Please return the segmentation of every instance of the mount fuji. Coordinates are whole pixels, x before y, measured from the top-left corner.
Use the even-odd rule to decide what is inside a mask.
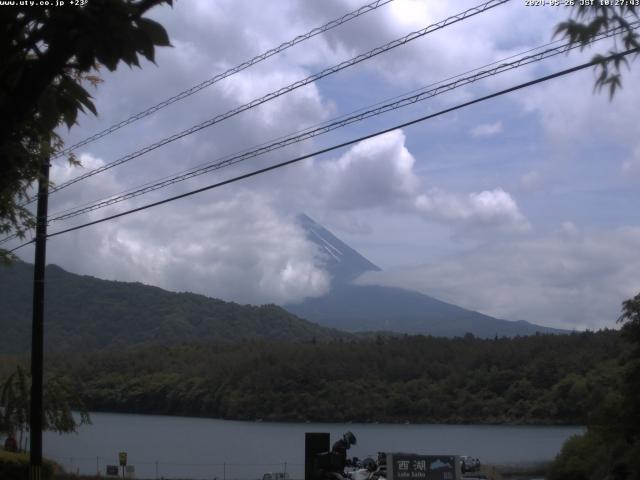
[[[540,333],[568,333],[567,331],[550,328],[523,321],[510,321],[496,318],[441,301],[419,292],[400,288],[375,285],[360,285],[353,283],[359,276],[368,271],[381,271],[379,267],[342,241],[324,227],[302,213],[296,220],[304,230],[309,241],[313,242],[325,255],[325,268],[332,278],[331,289],[325,296],[304,299],[301,303],[284,305],[285,309],[300,317],[318,324],[350,332],[383,331],[404,334],[419,334],[450,337],[461,336],[470,333],[477,337],[485,338],[522,336]]]

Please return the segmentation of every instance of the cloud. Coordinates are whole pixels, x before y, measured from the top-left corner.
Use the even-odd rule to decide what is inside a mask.
[[[233,194],[220,195],[212,203],[203,198],[190,206],[188,216],[181,204],[172,204],[94,227],[49,241],[50,259],[75,272],[97,274],[104,278],[135,281],[156,285],[171,290],[195,292],[218,298],[246,303],[285,303],[325,293],[329,286],[329,278],[323,268],[323,257],[292,219],[281,216],[271,207],[268,199],[254,193],[240,191]]]
[[[368,62],[361,67],[383,76],[388,83],[406,88],[416,88],[504,58],[514,54],[548,42],[551,38],[556,24],[566,19],[567,13],[562,9],[530,9],[522,3],[508,3],[434,32]],[[421,29],[476,6],[473,1],[444,2],[424,2],[413,0],[397,0],[385,8],[384,14],[373,15],[359,28],[355,24],[348,28],[331,30],[326,36],[335,44],[343,46],[345,50],[359,53]],[[452,96],[462,98],[469,89],[465,88]],[[494,86],[504,81],[497,77],[487,83]],[[509,77],[524,78],[519,71]],[[375,38],[370,35],[372,31],[376,32]]]
[[[512,196],[500,188],[463,195],[454,195],[435,190],[429,193],[418,195],[415,199],[415,206],[417,211],[429,218],[434,218],[442,221],[463,222],[474,225],[491,226],[505,226],[517,230],[526,231],[531,227],[519,210],[517,205]]]
[[[592,68],[566,77],[558,81],[546,83],[545,88],[533,88],[528,90],[526,95],[513,96],[517,104],[522,105],[525,111],[537,114],[542,128],[554,147],[566,147],[564,151],[577,152],[576,145],[592,143],[594,140],[611,142],[612,144],[637,145],[637,139],[640,135],[640,125],[636,122],[629,122],[636,110],[635,106],[640,102],[640,92],[632,87],[633,74],[623,72],[623,88],[619,89],[613,99],[609,99],[606,91],[594,91],[595,76]],[[566,66],[575,64],[576,59],[564,59]]]
[[[471,136],[475,138],[482,137],[487,137],[494,136],[502,132],[503,129],[502,122],[498,121],[490,124],[481,124],[473,128],[470,132]]]
[[[92,201],[98,198],[106,197],[122,190],[123,186],[113,175],[100,175],[91,177],[76,184],[51,194],[49,200],[49,216],[54,217],[66,210]],[[82,174],[101,167],[106,163],[103,159],[88,153],[83,153],[78,156],[81,166],[72,165],[63,158],[53,160],[50,175],[53,185],[60,185]]]
[[[541,184],[541,176],[538,172],[534,171],[530,171],[520,176],[520,187],[525,191],[533,191],[539,188]]]
[[[329,289],[330,279],[324,268],[324,258],[297,225],[293,217],[277,210],[268,194],[240,186],[185,199],[58,237],[49,241],[48,260],[76,273],[93,275],[103,278],[126,281],[138,281],[175,291],[188,291],[242,303],[286,303],[298,301],[305,297],[322,295]],[[118,179],[115,171],[108,171],[51,195],[52,216],[80,203],[124,190],[126,186]],[[151,202],[145,195],[125,204],[114,205],[68,221],[51,223],[50,233]],[[65,162],[59,160],[52,169],[52,180],[59,184],[83,172]],[[105,161],[88,154],[81,154],[82,170],[90,170],[104,165]],[[26,249],[19,253],[28,261],[32,256],[32,250]],[[167,192],[158,195],[163,199]]]
[[[511,195],[500,188],[464,194],[447,192],[435,187],[425,189],[423,184],[428,181],[418,176],[414,169],[415,159],[405,146],[406,136],[400,129],[381,136],[361,142],[337,159],[315,162],[308,165],[306,177],[314,180],[307,188],[325,201],[328,208],[345,211],[379,208],[397,213],[417,215],[421,218],[445,223],[454,227],[462,226],[506,228],[518,231],[528,230],[530,226]]]
[[[622,301],[640,292],[640,263],[637,252],[640,247],[640,228],[620,228],[613,231],[581,230],[567,221],[559,231],[543,236],[533,236],[517,242],[499,241],[488,243],[469,251],[424,265],[368,274],[361,278],[363,282],[403,287],[423,292],[434,297],[491,315],[512,320],[522,319],[539,324],[573,329],[614,327]]]
[[[631,156],[627,160],[623,161],[622,166],[622,171],[626,176],[633,177],[640,176],[640,144],[635,147]]]
[[[316,166],[322,178],[322,193],[330,207],[342,209],[370,208],[393,205],[412,197],[418,189],[419,181],[413,170],[415,160],[405,146],[405,134],[399,130],[358,143],[336,160],[317,162]]]
[[[354,220],[364,210],[378,209],[396,214],[407,214],[455,226],[523,229],[528,225],[511,196],[501,188],[466,194],[454,194],[435,189],[424,191],[423,180],[414,171],[415,159],[405,145],[405,135],[401,130],[356,144],[337,159],[309,161],[302,169],[289,172],[296,182],[295,189],[273,188],[274,178],[264,177],[257,182],[233,185],[220,190],[192,197],[60,237],[51,242],[49,259],[75,272],[114,279],[144,282],[172,290],[186,290],[234,301],[257,303],[286,303],[326,293],[330,280],[324,269],[324,259],[293,221],[293,214],[305,210],[305,199],[297,201],[296,191],[315,199],[314,205],[337,222],[349,223],[346,229],[360,234],[372,232],[370,226]],[[124,190],[125,184],[115,171],[109,171],[53,195],[53,214],[78,203]],[[167,191],[148,197],[140,197],[126,204],[114,205],[82,217],[82,222],[94,220],[125,209],[146,204],[154,198],[166,198]],[[53,168],[55,182],[60,183],[76,175],[78,171],[64,162]],[[104,160],[84,153],[81,157],[84,170],[103,166]],[[53,231],[75,224],[74,221],[54,223]],[[180,188],[189,189],[207,180],[203,179]]]
[[[631,230],[608,235],[567,223],[553,235],[541,236],[550,207],[560,220],[577,216],[535,194],[541,185],[559,192],[584,187],[584,174],[592,170],[593,185],[609,187],[594,160],[610,160],[611,177],[635,176],[639,133],[636,110],[640,97],[637,89],[624,88],[610,104],[606,95],[592,96],[593,71],[550,82],[438,120],[362,142],[339,154],[321,157],[244,182],[50,240],[49,260],[71,270],[106,278],[138,281],[245,302],[287,301],[324,292],[328,285],[322,258],[291,220],[300,210],[355,240],[353,246],[375,252],[374,262],[387,266],[414,257],[424,261],[451,253],[451,259],[416,270],[415,284],[442,294],[446,299],[498,315],[566,325],[593,324],[616,309],[636,282],[616,254],[626,252]],[[456,24],[162,148],[122,166],[51,196],[51,212],[63,210],[251,147],[412,88],[419,87],[550,41],[554,25],[566,15],[564,9],[529,9],[521,3],[510,3]],[[321,2],[264,2],[259,9],[251,2],[195,0],[153,10],[154,18],[166,25],[175,48],[158,50],[157,65],[99,73],[105,80],[93,94],[101,117],[81,116],[82,125],[64,134],[70,144],[361,5],[357,0],[328,0]],[[80,150],[85,168],[93,168],[353,56],[475,5],[473,1],[433,2],[398,0],[225,80]],[[389,120],[412,118],[407,109],[340,131],[88,215],[77,222],[94,219],[209,184],[339,142]],[[523,81],[576,61],[564,56],[489,79],[414,107],[422,112]],[[51,172],[59,183],[81,172],[58,162]],[[593,313],[580,307],[591,281]],[[565,289],[546,283],[546,274],[535,269],[546,270],[550,278],[566,278]],[[571,197],[567,203],[587,212],[593,204]],[[468,136],[484,135],[482,151]],[[499,135],[504,121],[510,135]],[[606,266],[621,272],[618,276],[606,271]],[[577,55],[589,59],[592,51]],[[536,219],[535,231],[527,219]],[[556,271],[566,267],[566,277]]]
[[[579,229],[573,222],[569,221],[564,221],[566,222],[562,222],[560,229],[560,233],[571,238],[573,238],[580,234],[580,230]]]

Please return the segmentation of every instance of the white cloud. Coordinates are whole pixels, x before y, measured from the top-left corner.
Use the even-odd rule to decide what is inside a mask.
[[[482,137],[486,137],[495,136],[503,131],[502,121],[498,121],[494,123],[481,124],[473,128],[470,132],[471,136],[475,138]]]
[[[472,225],[493,226],[505,226],[516,230],[525,231],[531,227],[519,210],[517,205],[512,196],[500,188],[463,195],[457,195],[449,194],[435,190],[429,193],[418,195],[415,200],[415,206],[418,212],[426,216],[444,221],[465,222]]]
[[[501,318],[516,320],[522,319],[540,324],[575,329],[613,327],[620,310],[620,302],[640,292],[640,263],[637,252],[640,247],[640,228],[621,228],[614,231],[590,231],[582,234],[573,224],[566,223],[558,233],[533,237],[516,242],[496,241],[436,262],[420,266],[366,274],[362,282],[398,286],[421,291],[434,297]]]
[[[50,170],[50,176],[51,182],[55,185],[61,184],[77,176],[97,168],[99,168],[105,164],[104,160],[87,153],[83,153],[77,158],[81,165],[79,166],[74,165],[63,159],[52,162],[52,167]]]
[[[536,46],[547,43],[552,37],[555,25],[567,16],[565,9],[529,9],[522,3],[508,3],[431,33],[388,54],[381,55],[362,67],[376,72],[384,77],[390,84],[407,88],[416,88],[501,59]],[[370,17],[367,29],[354,27],[329,31],[327,37],[355,52],[362,52],[384,43],[421,29],[476,6],[477,2],[463,0],[455,2],[424,2],[412,0],[397,0],[388,6],[388,12]],[[488,84],[496,85],[504,81],[499,77],[494,77]],[[453,93],[454,97],[464,97],[466,89]],[[520,72],[514,72],[515,78],[522,78]],[[376,31],[376,36],[372,38],[370,31]]]
[[[404,134],[398,130],[357,144],[336,160],[317,162],[316,167],[321,176],[321,191],[329,206],[340,209],[372,208],[382,206],[391,206],[412,197],[418,188],[419,180],[413,171],[414,159],[404,144],[405,138]]]
[[[244,192],[227,193],[210,202],[205,197],[190,206],[188,215],[179,203],[140,213],[114,222],[110,222],[50,241],[50,259],[75,272],[92,274],[111,279],[140,281],[172,290],[184,290],[224,299],[246,303],[289,302],[308,296],[322,295],[328,289],[329,279],[323,268],[323,258],[292,219],[283,217],[273,210],[268,199],[254,193]]]
[[[49,200],[49,217],[55,217],[60,212],[83,205],[96,199],[109,196],[122,190],[122,186],[113,175],[108,174],[90,177],[71,186],[51,194]],[[50,175],[53,185],[60,185],[76,177],[105,165],[104,160],[88,153],[83,153],[77,157],[81,164],[80,168],[71,164],[62,158],[53,161],[50,171]]]
[[[380,208],[398,213],[418,215],[426,220],[433,220],[454,226],[495,227],[521,231],[531,228],[511,195],[500,188],[464,194],[447,192],[437,188],[424,189],[426,180],[418,176],[414,169],[415,159],[405,146],[405,134],[399,130],[357,144],[338,159],[312,163],[307,166],[306,178],[313,179],[307,189],[326,201],[326,206],[337,210],[354,211],[360,209]]]
[[[329,280],[317,251],[293,222],[291,214],[305,209],[305,199],[297,203],[296,189],[273,188],[273,180],[265,177],[258,182],[228,187],[219,191],[203,194],[57,238],[49,245],[50,260],[72,271],[112,279],[141,281],[173,290],[187,290],[229,300],[256,303],[270,302],[285,303],[324,293],[329,288]],[[357,144],[336,159],[310,161],[299,170],[289,173],[295,178],[297,191],[315,199],[316,206],[339,221],[349,222],[351,231],[362,233],[372,230],[367,225],[352,221],[363,210],[380,209],[400,214],[409,214],[455,226],[526,229],[527,224],[512,197],[501,188],[466,194],[453,194],[434,189],[425,192],[414,170],[415,159],[405,146],[405,135],[401,130]],[[78,199],[88,200],[126,189],[114,170],[109,171],[52,195],[53,213],[77,204]],[[94,212],[83,218],[82,222],[148,203],[152,198],[140,197],[125,205],[116,205]],[[79,172],[64,163],[53,169],[55,182],[61,183]],[[85,154],[81,157],[85,170],[103,166],[104,160]],[[75,223],[55,222],[53,231]],[[162,191],[157,198],[163,198],[168,194]]]

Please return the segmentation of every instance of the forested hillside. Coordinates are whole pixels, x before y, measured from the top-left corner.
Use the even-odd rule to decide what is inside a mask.
[[[99,352],[91,354],[50,354],[46,363],[53,372],[68,377],[91,410],[204,416],[233,419],[339,421],[559,424],[584,424],[595,407],[618,390],[623,345],[616,331],[566,335],[542,335],[509,339],[484,340],[470,337],[452,339],[417,336],[357,343],[338,342],[326,344],[272,344],[252,342],[231,346],[188,345],[169,347],[156,347],[124,352]]]
[[[72,274],[54,265],[48,265],[47,270],[47,285],[45,315],[45,348],[49,351],[89,351],[103,349],[119,349],[137,346],[206,342],[229,343],[253,339],[277,341],[326,341],[349,335],[307,322],[274,305],[254,306],[237,304],[190,293],[175,293],[138,283],[116,282]],[[31,310],[33,265],[17,262],[10,266],[0,266],[0,353],[17,353],[29,351],[31,339]]]

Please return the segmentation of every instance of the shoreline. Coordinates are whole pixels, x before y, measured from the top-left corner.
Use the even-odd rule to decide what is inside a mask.
[[[427,426],[476,426],[499,427],[524,427],[533,428],[537,427],[544,428],[581,428],[586,429],[585,425],[565,423],[541,423],[537,422],[525,423],[497,422],[426,422],[406,420],[396,421],[374,421],[352,420],[318,420],[316,419],[304,420],[281,418],[258,418],[254,419],[242,418],[235,418],[213,417],[197,415],[191,415],[183,413],[178,414],[134,411],[100,410],[88,410],[89,416],[95,413],[102,414],[125,415],[139,415],[178,418],[215,420],[231,422],[278,424],[285,424],[302,425],[306,424],[349,425],[366,425],[397,426],[404,425]]]

